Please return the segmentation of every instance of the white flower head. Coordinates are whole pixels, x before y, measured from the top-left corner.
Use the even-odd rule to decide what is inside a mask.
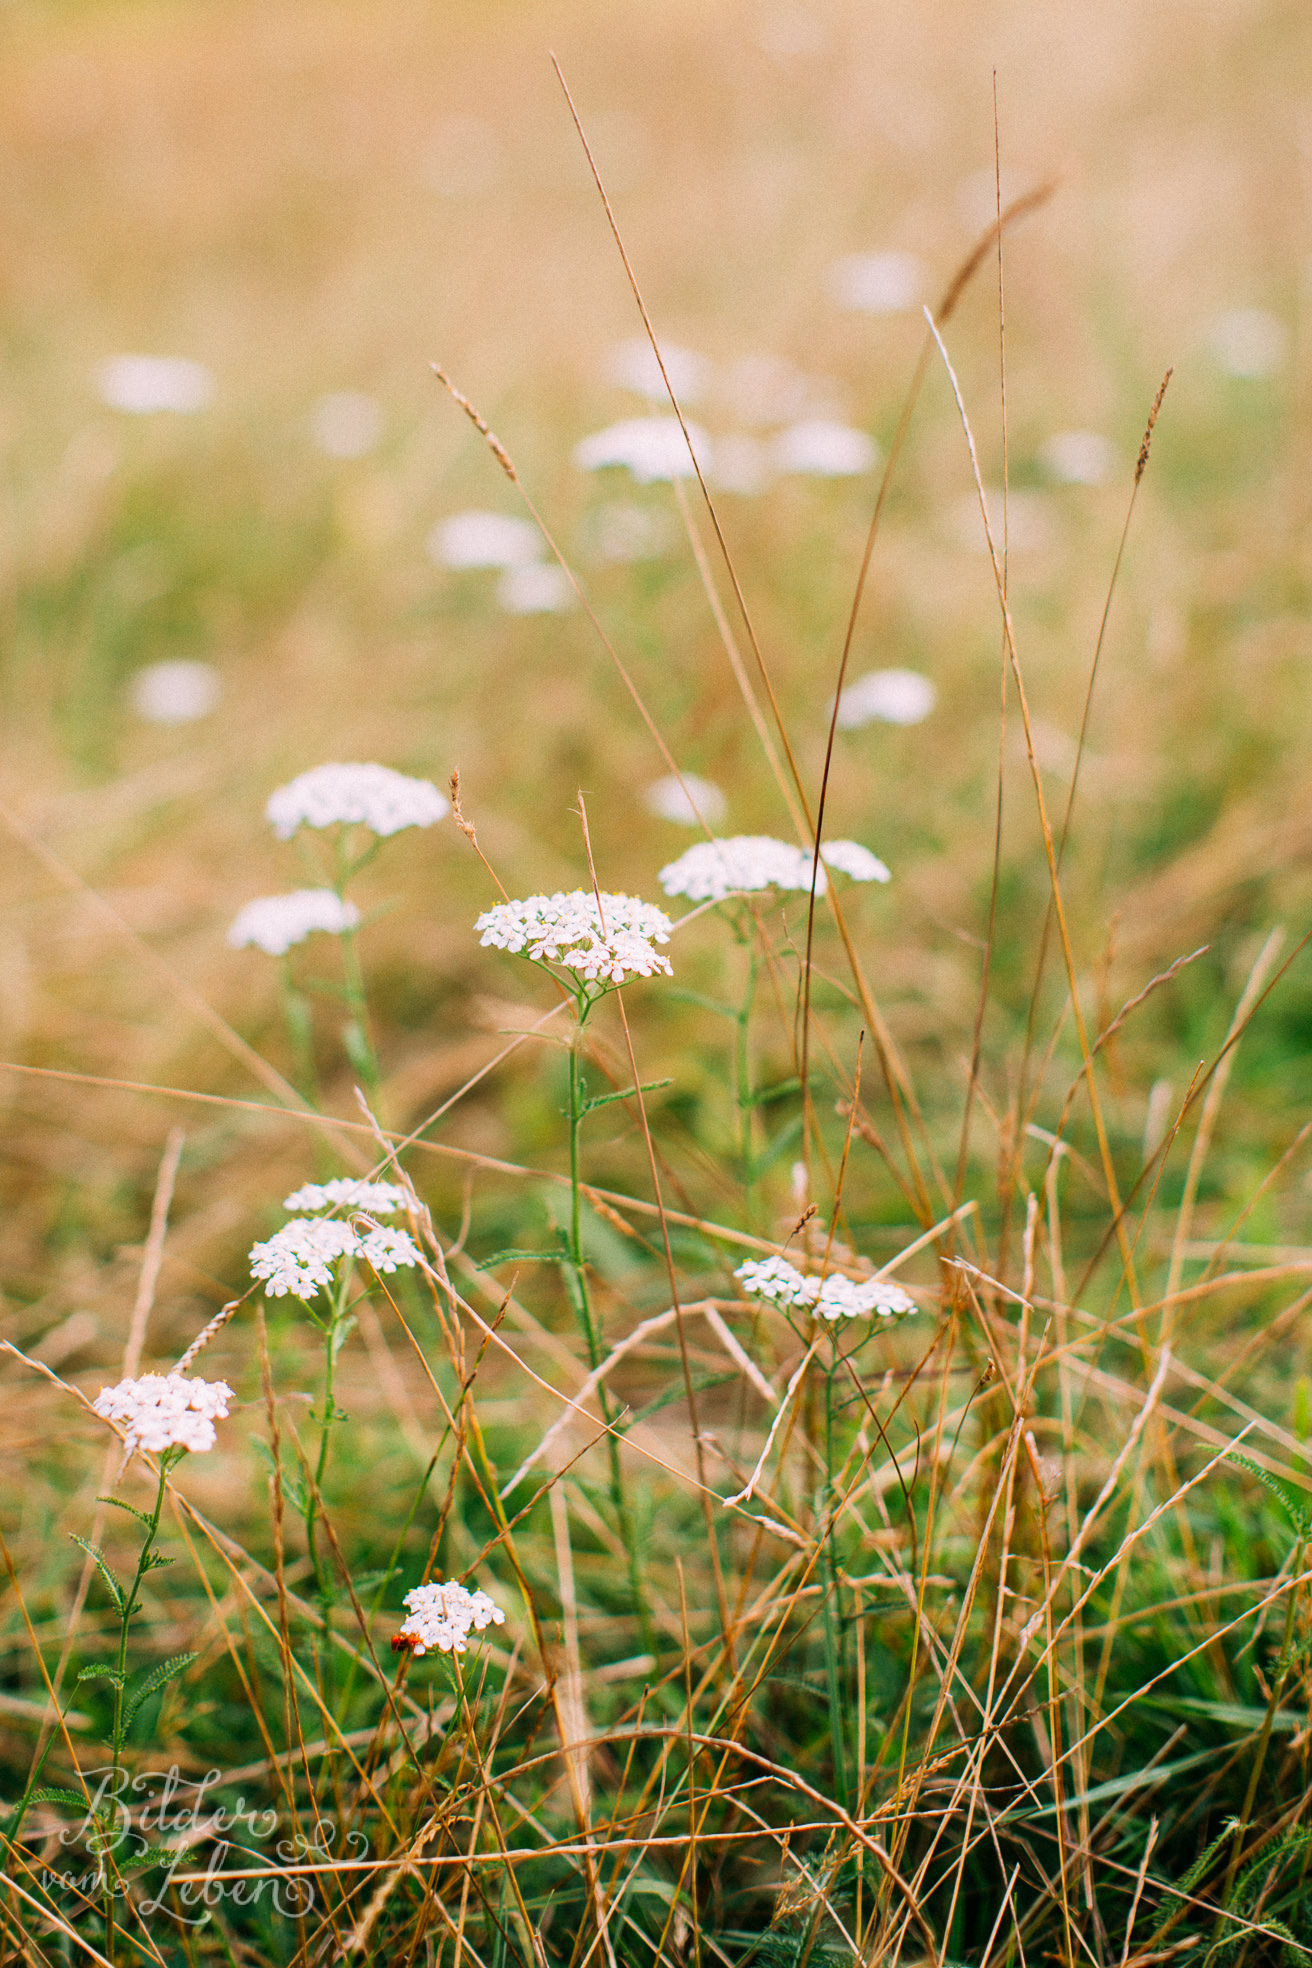
[[[659,362],[649,341],[645,337],[627,340],[611,349],[607,364],[609,380],[663,406],[669,402],[668,381],[681,405],[696,403],[705,395],[711,378],[712,366],[707,358],[697,352],[675,344],[662,345]]]
[[[178,659],[148,664],[133,675],[130,686],[131,704],[137,715],[149,722],[170,726],[197,721],[207,716],[218,706],[222,693],[222,681],[216,669],[202,661]]]
[[[419,1264],[420,1253],[407,1232],[383,1228],[369,1230],[361,1237],[349,1223],[334,1218],[294,1218],[271,1238],[253,1245],[249,1257],[252,1277],[264,1282],[267,1297],[293,1295],[306,1301],[333,1284],[333,1265],[342,1258],[363,1258],[379,1273]]]
[[[680,776],[668,775],[647,786],[642,795],[644,805],[655,815],[681,825],[695,826],[702,823],[712,826],[722,820],[727,809],[725,795],[717,785],[695,774],[685,772]]]
[[[460,1654],[467,1652],[469,1633],[505,1623],[505,1614],[485,1592],[469,1590],[452,1579],[442,1584],[432,1583],[414,1588],[405,1595],[404,1602],[409,1610],[394,1643],[406,1644],[417,1658],[431,1651]]]
[[[885,250],[871,253],[846,255],[833,262],[828,269],[828,283],[833,297],[840,307],[853,312],[876,314],[900,313],[916,307],[924,287],[925,269],[917,257],[905,251]]]
[[[876,720],[903,726],[910,726],[923,720],[934,708],[937,694],[933,682],[922,673],[904,668],[890,668],[866,673],[844,689],[839,700],[837,723],[841,729],[856,729]]]
[[[853,881],[887,883],[892,877],[886,864],[860,843],[850,840],[840,839],[822,844],[820,854],[821,862],[830,869],[846,875]]]
[[[433,527],[426,546],[433,563],[453,570],[508,569],[540,561],[544,545],[539,527],[520,517],[485,511],[461,512]]]
[[[844,1318],[875,1316],[888,1320],[915,1312],[915,1302],[903,1289],[887,1279],[877,1278],[855,1282],[839,1274],[830,1274],[822,1280],[803,1273],[785,1259],[775,1256],[759,1262],[750,1260],[734,1272],[746,1297],[764,1300],[786,1308],[796,1307],[812,1310],[815,1316],[832,1323]]]
[[[661,909],[624,894],[602,893],[600,898],[579,890],[503,903],[480,915],[474,926],[484,947],[496,947],[541,962],[559,963],[588,981],[619,985],[632,975],[672,974],[669,961],[654,946],[668,941],[673,925]]]
[[[363,824],[383,838],[412,826],[427,827],[442,819],[449,810],[448,802],[429,780],[409,777],[378,763],[327,763],[309,770],[275,791],[267,801],[266,814],[280,839],[290,839],[302,824],[321,829],[338,824]]]
[[[793,424],[781,431],[774,441],[772,452],[775,468],[781,472],[817,476],[857,476],[873,471],[880,463],[881,453],[875,441],[864,431],[828,419],[806,419]]]
[[[282,955],[315,932],[342,933],[359,925],[361,918],[357,906],[329,889],[316,889],[259,898],[243,906],[228,930],[227,941],[232,948],[256,947],[272,955]]]
[[[313,1212],[339,1208],[359,1210],[374,1216],[391,1214],[406,1203],[405,1191],[398,1185],[386,1182],[351,1178],[337,1178],[322,1184],[305,1184],[285,1199],[283,1207],[291,1211]]]
[[[103,404],[122,413],[138,415],[158,413],[193,414],[206,408],[214,397],[215,377],[205,365],[191,358],[129,354],[122,354],[103,361],[96,372],[97,390]]]
[[[1053,433],[1040,447],[1039,460],[1047,476],[1061,484],[1091,486],[1103,485],[1114,471],[1116,464],[1115,449],[1101,432],[1085,429],[1072,429]]]
[[[694,901],[720,901],[735,893],[760,891],[772,887],[784,890],[810,890],[812,879],[812,858],[800,849],[771,837],[749,835],[699,843],[659,871],[660,884],[668,896],[683,895]],[[826,881],[822,867],[816,885],[817,893],[825,893]]]
[[[702,428],[694,423],[687,423],[687,436],[676,417],[639,417],[619,422],[580,441],[574,449],[573,460],[578,469],[590,471],[611,468],[626,468],[640,484],[692,477],[696,474],[689,445],[703,471],[710,469],[712,462],[711,444]]]
[[[496,594],[497,603],[505,612],[518,615],[551,614],[566,612],[574,606],[577,598],[570,576],[564,567],[555,562],[534,562],[524,565],[507,567],[498,580]]]
[[[224,1382],[209,1382],[174,1372],[167,1375],[147,1374],[102,1389],[92,1407],[100,1417],[123,1426],[128,1450],[144,1449],[156,1454],[176,1445],[197,1454],[213,1448],[216,1442],[215,1419],[227,1416],[234,1391]]]

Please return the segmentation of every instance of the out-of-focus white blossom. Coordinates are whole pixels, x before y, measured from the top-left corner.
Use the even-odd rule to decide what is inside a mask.
[[[274,792],[267,801],[266,814],[279,838],[290,839],[302,823],[320,829],[338,824],[364,824],[382,838],[412,826],[427,827],[442,819],[450,806],[431,781],[410,777],[377,763],[327,763],[307,771]]]
[[[360,1236],[349,1223],[333,1218],[294,1218],[271,1238],[253,1245],[249,1259],[252,1276],[264,1283],[267,1297],[291,1295],[307,1300],[333,1283],[333,1265],[343,1258],[363,1258],[378,1272],[391,1272],[401,1266],[411,1267],[420,1262],[420,1253],[408,1233],[380,1226]]]
[[[627,340],[611,350],[606,370],[612,381],[655,403],[668,404],[669,395],[660,365],[649,341],[644,337]],[[661,359],[675,396],[681,404],[695,405],[705,394],[711,378],[712,366],[706,357],[692,350],[673,344],[661,346]]]
[[[1092,430],[1077,429],[1053,433],[1040,447],[1039,461],[1048,477],[1061,484],[1096,486],[1106,482],[1115,468],[1116,458],[1114,448],[1103,434]]]
[[[1208,330],[1207,339],[1213,357],[1224,373],[1238,380],[1259,380],[1275,372],[1285,360],[1288,338],[1284,324],[1271,312],[1258,308],[1240,308],[1225,312],[1214,319]]]
[[[406,1199],[405,1191],[397,1184],[354,1178],[337,1178],[322,1184],[305,1184],[285,1199],[283,1207],[289,1210],[310,1212],[341,1208],[360,1210],[372,1215],[387,1215],[404,1206]]]
[[[349,460],[366,456],[378,445],[383,431],[382,408],[374,397],[358,391],[341,391],[327,394],[317,400],[311,411],[310,430],[313,443],[320,452],[335,459]]]
[[[213,1420],[227,1416],[234,1391],[226,1384],[173,1373],[167,1375],[147,1374],[102,1389],[92,1406],[98,1416],[122,1426],[128,1450],[143,1449],[156,1454],[176,1445],[197,1454],[213,1448],[217,1439]]]
[[[668,515],[662,509],[621,501],[612,501],[601,505],[586,516],[581,529],[583,549],[606,563],[627,564],[658,557],[670,546],[672,532]]]
[[[882,314],[903,312],[917,307],[924,290],[925,270],[919,259],[911,253],[895,250],[843,256],[831,264],[827,275],[830,291],[840,307],[855,312]]]
[[[839,701],[837,722],[840,728],[855,729],[876,720],[907,726],[922,721],[934,708],[937,693],[932,681],[919,672],[903,668],[889,668],[866,673],[844,689]]]
[[[645,788],[642,795],[643,802],[651,813],[677,824],[695,826],[702,823],[713,826],[723,818],[726,811],[726,799],[719,787],[696,774],[685,773],[680,776],[670,775],[657,780]]]
[[[215,380],[209,368],[191,358],[125,354],[104,360],[96,372],[97,390],[102,402],[111,408],[127,414],[149,414],[163,412],[188,415],[206,409],[214,394]]]
[[[394,1642],[406,1644],[417,1658],[430,1651],[461,1654],[467,1652],[469,1633],[505,1623],[505,1614],[485,1592],[469,1590],[455,1581],[449,1580],[442,1584],[432,1583],[414,1588],[405,1595],[404,1602],[409,1611]]]
[[[552,562],[509,567],[501,574],[495,594],[499,606],[508,613],[523,615],[565,612],[575,605],[576,595],[570,576],[560,564]]]
[[[630,975],[672,974],[669,961],[654,946],[668,941],[673,925],[661,909],[624,894],[602,893],[599,904],[595,895],[580,890],[530,897],[497,905],[479,917],[474,926],[482,944],[541,961],[559,963],[589,981],[620,985]]]
[[[175,659],[147,665],[133,675],[130,685],[131,706],[140,717],[150,722],[166,725],[194,722],[210,714],[217,706],[222,694],[222,683],[218,672],[209,664],[197,660]]]
[[[358,926],[362,917],[356,905],[327,888],[257,898],[244,906],[232,922],[226,938],[232,948],[255,946],[272,955],[282,955],[314,932],[342,933]]]
[[[889,868],[865,846],[852,840],[841,839],[822,843],[820,854],[822,863],[828,868],[847,875],[850,879],[860,882],[888,882],[891,878]]]
[[[783,1258],[777,1257],[744,1263],[735,1273],[746,1296],[786,1307],[804,1308],[831,1323],[846,1318],[877,1316],[883,1319],[906,1316],[916,1310],[915,1301],[900,1287],[888,1279],[877,1278],[854,1281],[834,1272],[822,1279],[806,1275]]]
[[[540,559],[544,544],[538,527],[524,518],[486,511],[466,511],[437,524],[428,535],[427,551],[434,563],[455,570],[502,569],[525,566]]]
[[[694,901],[720,901],[735,893],[759,891],[771,887],[787,890],[810,890],[812,879],[812,858],[802,850],[769,836],[739,836],[697,844],[658,872],[663,891],[670,896],[683,895]],[[826,883],[822,867],[816,886],[818,894],[824,892]]]
[[[707,434],[696,423],[687,424],[687,438],[676,417],[641,417],[622,421],[582,439],[573,450],[573,461],[579,469],[591,471],[609,468],[626,468],[640,484],[695,476],[689,442],[704,472],[712,468],[713,454]]]
[[[779,472],[817,476],[857,476],[873,471],[879,464],[881,455],[878,445],[866,432],[838,422],[818,418],[803,420],[788,426],[777,434],[770,449],[774,466]]]

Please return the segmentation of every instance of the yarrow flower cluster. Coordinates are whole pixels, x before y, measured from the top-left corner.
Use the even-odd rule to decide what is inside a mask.
[[[290,839],[302,824],[319,829],[339,824],[363,824],[382,838],[412,826],[428,827],[445,817],[450,804],[429,780],[409,777],[377,763],[326,763],[302,774],[270,795],[265,812],[279,838]]]
[[[241,909],[229,928],[227,940],[231,948],[257,947],[272,955],[282,955],[316,931],[340,934],[357,927],[361,920],[359,908],[330,889],[309,889],[255,899]]]
[[[659,871],[659,879],[666,895],[684,895],[694,901],[721,901],[736,893],[760,891],[772,887],[786,891],[810,891],[814,861],[804,850],[772,837],[747,835],[699,843]],[[838,839],[821,845],[821,865],[815,885],[817,895],[827,892],[826,866],[859,881],[886,881],[891,878],[887,866],[858,842]]]
[[[404,1602],[410,1612],[393,1642],[394,1647],[408,1647],[417,1658],[429,1651],[462,1654],[467,1651],[469,1633],[505,1623],[505,1613],[481,1590],[472,1592],[452,1579],[443,1584],[431,1583],[414,1588],[405,1595]]]
[[[338,1178],[323,1184],[305,1184],[285,1199],[282,1207],[294,1211],[315,1212],[341,1207],[364,1211],[372,1215],[386,1215],[405,1205],[405,1191],[397,1184],[353,1178]]]
[[[654,946],[668,941],[673,925],[663,910],[624,894],[602,893],[600,897],[579,890],[502,903],[480,915],[474,926],[482,944],[541,961],[559,963],[589,981],[621,985],[628,975],[672,974],[669,961]]]
[[[370,1229],[361,1234],[345,1221],[321,1218],[294,1218],[269,1239],[255,1244],[250,1251],[251,1276],[264,1282],[267,1297],[293,1295],[306,1301],[333,1284],[333,1265],[342,1258],[362,1258],[377,1273],[388,1273],[420,1263],[420,1252],[408,1232],[382,1227]]]
[[[149,1374],[103,1388],[92,1406],[97,1416],[124,1426],[127,1447],[158,1453],[176,1445],[197,1454],[215,1447],[214,1419],[227,1417],[234,1390],[222,1381],[210,1382],[176,1373],[166,1375]]]
[[[747,1297],[766,1300],[781,1306],[803,1308],[828,1321],[874,1315],[884,1319],[906,1316],[916,1310],[915,1301],[900,1287],[886,1279],[871,1279],[855,1282],[839,1274],[830,1274],[822,1280],[804,1274],[782,1257],[773,1256],[765,1260],[745,1262],[735,1273]]]

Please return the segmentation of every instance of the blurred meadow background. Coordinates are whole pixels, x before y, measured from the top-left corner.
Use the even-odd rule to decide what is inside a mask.
[[[491,565],[462,514],[528,515],[488,448],[433,376],[439,362],[510,454],[679,767],[720,789],[716,832],[790,834],[696,564],[686,512],[739,645],[748,646],[695,482],[588,465],[587,439],[655,409],[641,321],[548,52],[555,50],[688,416],[804,786],[819,789],[850,600],[886,459],[926,335],[921,305],[934,304],[1001,204],[1049,184],[1051,195],[1005,234],[1005,420],[1000,389],[999,266],[991,249],[944,331],[979,447],[1050,814],[1064,812],[1080,757],[1063,881],[1081,999],[1092,1034],[1156,976],[1207,946],[1105,1042],[1097,1062],[1110,1153],[1124,1193],[1145,1297],[1208,1276],[1217,1252],[1237,1283],[1189,1304],[1141,1516],[1254,1415],[1249,1451],[1294,1492],[1311,1492],[1312,1367],[1298,1292],[1312,1267],[1309,1167],[1291,1148],[1312,1092],[1308,298],[1312,295],[1312,23],[1281,0],[11,0],[0,12],[0,1214],[4,1338],[90,1397],[118,1376],[135,1305],[160,1371],[249,1283],[249,1247],[303,1181],[360,1172],[373,1146],[274,1111],[296,1077],[272,958],[230,947],[228,925],[247,901],[307,878],[263,820],[269,794],[324,760],[377,760],[446,788],[453,768],[481,850],[511,896],[592,887],[577,805],[585,799],[598,884],[660,900],[656,874],[699,830],[661,814],[653,788],[669,768],[573,590],[532,535],[504,533]],[[933,686],[911,711],[858,716],[836,731],[826,833],[866,843],[890,865],[843,904],[891,1045],[913,1090],[923,1168],[946,1171],[933,1209],[911,1173],[867,1035],[866,1138],[839,1112],[866,1019],[818,929],[813,1160],[797,1095],[792,1000],[805,898],[773,948],[782,965],[755,1044],[759,1195],[744,1197],[725,1031],[689,994],[733,996],[731,941],[710,923],[677,938],[674,988],[632,987],[630,1016],[666,1202],[748,1240],[729,1254],[685,1228],[672,1253],[702,1295],[789,1234],[801,1208],[832,1216],[844,1156],[842,1238],[881,1265],[967,1197],[978,1206],[971,1257],[1014,1294],[1026,1193],[1047,1208],[1051,1130],[1070,1139],[1064,1205],[1071,1279],[1114,1253],[1014,691],[999,745],[1005,651],[962,426],[941,363],[932,361],[891,483],[847,673],[911,671]],[[1259,1853],[1303,1827],[1307,1649],[1200,1654],[1182,1701],[1076,1773],[1088,1796],[1141,1759],[1213,1753],[1224,1775],[1148,1794],[1098,1846],[1086,1802],[1085,1860],[1007,1849],[863,1929],[824,1869],[674,1918],[689,1887],[674,1861],[612,1961],[1129,1959],[1128,1894],[1146,1891],[1141,1946],[1175,1883],[1235,1817]],[[564,1363],[567,1295],[548,1269],[476,1269],[551,1240],[560,1186],[513,1170],[566,1173],[560,1052],[528,1042],[481,1077],[553,995],[471,925],[498,899],[456,824],[399,834],[355,887],[380,1070],[378,1115],[395,1135],[426,1134],[404,1158],[490,1317],[508,1289],[539,1372],[577,1393]],[[7,1800],[45,1737],[41,1656],[94,1647],[104,1606],[68,1539],[94,1512],[107,1434],[11,1351],[2,1361],[0,1526],[11,1556],[0,1707]],[[341,1354],[352,1431],[332,1504],[361,1572],[389,1564],[428,1455],[439,1453],[425,1377],[385,1319],[369,1317]],[[541,1588],[582,1672],[632,1657],[636,1689],[669,1670],[681,1591],[655,1517],[659,1635],[609,1597],[615,1525],[579,1477],[575,1579],[540,1505]],[[254,1766],[285,1743],[261,1741],[218,1636],[242,1617],[211,1577],[208,1608],[182,1562],[152,1608],[159,1651],[203,1656],[166,1698],[151,1756]],[[1163,1612],[1137,1627],[1115,1690],[1217,1621],[1231,1558],[1248,1581],[1292,1560],[1279,1509],[1250,1474],[1217,1478],[1230,1501],[1157,1547],[1151,1592],[1198,1601],[1178,1632]],[[268,1471],[245,1437],[267,1431],[249,1307],[219,1335],[200,1366],[239,1391],[222,1451],[178,1478],[192,1503],[270,1563]],[[1310,1958],[1299,1873],[1249,1875],[1222,1849],[1208,1914],[1175,1925],[1157,1959],[1185,1940],[1221,1946],[1209,1921],[1224,1902],[1250,1961]],[[583,1227],[612,1337],[670,1302],[652,1218],[591,1211]],[[1123,1381],[1084,1381],[1070,1534],[1161,1364],[1140,1324],[1113,1362]],[[158,1928],[131,1959],[338,1958],[292,1923],[258,1934],[214,1913],[208,1941]],[[541,1959],[396,1895],[384,1960]],[[622,1397],[686,1477],[693,1468],[675,1352],[638,1353]],[[494,1358],[481,1424],[508,1475],[555,1415],[536,1384]],[[590,1120],[587,1180],[650,1202],[647,1148],[631,1111]],[[352,1067],[327,1000],[309,998],[323,1113],[358,1122]],[[1081,754],[1091,664],[1147,417],[1173,367],[1120,570]],[[157,1279],[143,1297],[141,1259],[171,1129],[185,1130]],[[818,1720],[775,1719],[772,1755],[830,1786]],[[77,1959],[82,1942],[10,1904],[9,1944],[34,1961]],[[288,1387],[309,1389],[287,1301],[270,1302],[268,1344]],[[444,1516],[444,1568],[462,1576],[487,1526]],[[905,1277],[956,1320],[949,1268],[916,1258]],[[1194,1089],[1225,1087],[1188,1188]],[[1212,1068],[1251,980],[1247,1006],[1281,972],[1225,1066]],[[1212,1375],[1241,1359],[1242,1410],[1205,1406]],[[612,1018],[596,1068],[630,1084],[623,1032]],[[928,1316],[887,1357],[910,1374],[933,1336]],[[418,1578],[441,1496],[428,1496],[407,1547]],[[996,1468],[989,1443],[961,1444],[965,1490]],[[988,1320],[949,1371],[979,1376]],[[1119,1603],[1089,1645],[1104,1680]],[[1114,1853],[1113,1912],[1086,1852]],[[1096,1315],[1125,1312],[1114,1263]]]

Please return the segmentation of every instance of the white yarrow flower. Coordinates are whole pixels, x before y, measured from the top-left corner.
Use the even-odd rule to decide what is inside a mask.
[[[434,1651],[461,1654],[466,1652],[469,1633],[505,1623],[505,1614],[485,1592],[469,1590],[452,1579],[443,1584],[433,1583],[413,1588],[403,1598],[409,1612],[397,1635],[397,1642],[406,1643],[417,1658]]]
[[[272,955],[282,955],[314,932],[342,933],[358,926],[362,917],[356,905],[326,888],[258,898],[243,906],[228,930],[227,941],[232,948],[257,947]]]
[[[727,809],[725,795],[717,785],[695,774],[684,773],[664,777],[647,786],[642,793],[643,802],[651,813],[677,824],[692,826],[704,823],[711,827],[722,820]]]
[[[904,1316],[916,1310],[915,1301],[900,1287],[884,1278],[853,1281],[839,1274],[829,1274],[823,1280],[804,1274],[782,1257],[772,1257],[767,1260],[746,1262],[734,1272],[746,1296],[783,1306],[810,1309],[815,1315],[831,1323],[843,1318],[875,1316],[885,1319]]]
[[[882,455],[873,438],[863,431],[828,419],[809,419],[792,424],[779,433],[771,447],[775,468],[781,472],[817,476],[856,476],[875,470]]]
[[[125,354],[102,361],[96,373],[97,390],[103,404],[126,414],[150,414],[162,412],[191,415],[209,406],[215,392],[215,378],[206,366],[192,358]]]
[[[254,1244],[249,1255],[251,1275],[264,1283],[267,1297],[294,1295],[306,1301],[333,1284],[333,1265],[342,1258],[363,1258],[379,1273],[419,1264],[421,1255],[407,1232],[384,1228],[371,1229],[361,1237],[349,1223],[335,1218],[293,1218],[270,1239]]]
[[[846,875],[854,881],[887,883],[891,878],[887,865],[859,842],[841,839],[821,844],[820,859],[827,868]]]
[[[98,1415],[123,1427],[128,1450],[144,1449],[156,1454],[176,1445],[197,1453],[212,1449],[217,1439],[213,1420],[227,1416],[234,1391],[224,1382],[211,1382],[175,1373],[166,1375],[148,1374],[103,1388],[92,1406]]]
[[[1083,429],[1054,432],[1040,447],[1039,460],[1047,476],[1061,484],[1099,486],[1108,480],[1116,466],[1115,449],[1101,432]]]
[[[291,1211],[312,1212],[340,1208],[360,1210],[372,1215],[390,1214],[405,1204],[406,1194],[400,1186],[387,1182],[350,1178],[337,1178],[322,1184],[305,1184],[285,1199],[283,1207]]]
[[[695,473],[689,443],[704,471],[710,469],[712,458],[710,442],[700,426],[688,422],[686,438],[677,418],[672,416],[626,419],[578,442],[572,456],[577,468],[589,471],[611,468],[626,468],[640,484],[692,477]]]
[[[506,568],[498,579],[496,594],[497,604],[509,614],[523,615],[564,613],[574,606],[576,599],[574,587],[566,568],[554,562],[536,562]]]
[[[659,362],[648,339],[644,337],[625,341],[612,349],[607,364],[609,380],[663,406],[669,401],[666,377],[681,405],[695,403],[706,394],[713,369],[707,358],[695,351],[673,344],[662,346]]]
[[[772,887],[784,890],[810,890],[812,878],[812,858],[802,850],[769,836],[739,836],[698,844],[659,871],[658,880],[668,896],[683,895],[694,901],[720,901],[735,893],[760,891]],[[826,882],[821,868],[816,893],[824,893]]]
[[[924,266],[914,255],[904,251],[886,250],[872,253],[846,255],[831,263],[827,276],[831,293],[839,306],[849,311],[873,314],[899,313],[916,307],[923,290],[926,276]]]
[[[841,729],[856,729],[876,720],[909,727],[923,720],[934,708],[937,693],[933,681],[919,672],[903,668],[889,668],[866,673],[847,686],[840,695],[837,722]]]
[[[430,781],[406,776],[378,763],[326,763],[310,770],[278,789],[269,798],[265,811],[279,838],[290,839],[302,824],[320,829],[339,824],[364,824],[382,838],[412,826],[427,827],[442,819],[449,810],[448,802]]]
[[[131,706],[140,717],[150,722],[165,725],[184,724],[202,719],[216,709],[222,694],[222,681],[217,671],[209,664],[199,661],[177,659],[147,665],[133,675],[130,685]]]
[[[539,562],[545,546],[538,526],[520,517],[484,511],[466,511],[437,524],[429,535],[426,549],[435,564],[454,570],[507,569]]]
[[[663,910],[624,894],[603,893],[600,897],[578,890],[501,903],[480,916],[473,925],[484,947],[496,947],[541,962],[558,963],[590,981],[619,985],[630,975],[672,974],[669,961],[653,946],[668,941],[673,925]]]

